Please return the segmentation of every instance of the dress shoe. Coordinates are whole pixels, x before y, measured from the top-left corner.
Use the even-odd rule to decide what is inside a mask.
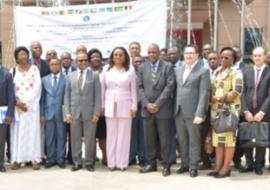
[[[239,170],[240,173],[244,173],[251,172],[253,171],[253,167],[252,166],[249,166],[245,167],[241,167],[243,168]]]
[[[230,170],[224,173],[219,173],[213,177],[217,178],[222,178],[229,177],[231,175],[231,171]]]
[[[256,174],[259,175],[263,175],[263,173],[262,168],[255,167],[254,169]]]
[[[6,168],[4,166],[0,166],[0,172],[6,172]]]
[[[33,163],[32,165],[32,169],[35,170],[39,170],[40,169],[40,165],[37,163]]]
[[[197,177],[198,175],[198,171],[194,169],[191,169],[190,172],[190,177]]]
[[[128,165],[130,166],[135,165],[136,165],[136,159],[131,159],[133,160],[130,160]]]
[[[88,165],[84,167],[87,168],[85,169],[91,172],[94,172],[95,170],[94,166],[92,165]]]
[[[147,173],[157,171],[157,166],[155,165],[151,165],[149,164],[144,167],[145,168],[140,169],[140,173]]]
[[[177,173],[179,174],[184,173],[189,171],[189,168],[187,167],[180,167],[180,168],[176,170],[176,174]]]
[[[46,163],[45,166],[45,168],[50,168],[56,165],[55,163]]]
[[[208,173],[207,176],[211,176],[216,177],[214,176],[218,175],[218,172],[216,171],[212,171]]]
[[[71,169],[71,171],[77,171],[81,169],[83,167],[80,165],[73,165]]]
[[[144,167],[145,165],[145,161],[143,160],[139,160],[139,165],[140,167]]]
[[[164,167],[162,171],[162,176],[166,177],[167,175],[168,177],[171,173],[171,172],[169,167]]]
[[[11,167],[12,170],[16,170],[20,168],[21,166],[19,163],[15,162],[14,162]]]
[[[60,163],[62,164],[58,164],[59,168],[64,169],[66,167],[65,163]]]
[[[242,167],[241,163],[234,163],[234,168],[239,170],[243,169],[243,165]]]

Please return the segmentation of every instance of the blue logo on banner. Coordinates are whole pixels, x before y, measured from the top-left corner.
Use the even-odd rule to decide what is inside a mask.
[[[90,20],[90,16],[86,15],[88,16],[84,16],[83,19],[84,22],[89,22]]]

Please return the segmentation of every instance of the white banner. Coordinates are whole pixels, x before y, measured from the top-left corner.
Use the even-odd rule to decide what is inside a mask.
[[[104,57],[108,57],[112,49],[117,46],[123,46],[127,48],[129,43],[133,41],[137,41],[141,43],[142,47],[142,55],[146,55],[149,43],[157,43],[161,48],[165,46],[166,41],[167,19],[167,11],[166,0],[142,0],[133,2],[100,4],[76,6],[54,7],[47,8],[37,7],[15,7],[14,12],[16,39],[16,46],[23,45],[29,48],[30,42],[37,40],[41,42],[43,47],[43,57],[47,49],[55,49],[60,54],[66,50],[74,55],[77,46],[83,44],[89,49],[93,48],[97,48],[101,50]]]

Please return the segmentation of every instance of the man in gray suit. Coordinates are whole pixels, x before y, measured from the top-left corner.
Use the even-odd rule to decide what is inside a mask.
[[[99,78],[99,75],[91,70],[87,70],[88,62],[87,53],[80,53],[77,55],[76,62],[78,67],[77,71],[70,73],[67,77],[66,87],[65,94],[65,107],[66,121],[71,124],[71,147],[73,163],[72,171],[76,171],[82,168],[81,164],[82,160],[81,141],[82,136],[84,136],[85,150],[85,168],[89,171],[94,171],[95,153],[95,148],[96,140],[95,142],[96,125],[98,121],[101,107],[101,90]]]
[[[208,105],[210,89],[210,74],[209,70],[202,65],[198,63],[198,54],[196,48],[193,46],[189,45],[184,48],[184,58],[185,64],[182,66],[175,69],[176,81],[177,84],[175,102],[175,119],[178,139],[179,141],[181,156],[182,159],[181,166],[177,171],[177,173],[181,173],[188,172],[190,167],[190,176],[195,178],[198,174],[197,169],[200,158],[200,150],[201,146],[200,135],[200,127],[206,116]]]
[[[170,120],[172,117],[172,94],[174,87],[174,77],[173,66],[169,63],[166,62],[159,59],[159,46],[156,44],[151,44],[148,48],[148,60],[139,67],[137,80],[140,100],[142,105],[142,116],[144,121],[145,147],[145,152],[146,156],[147,164],[144,168],[139,171],[142,173],[146,173],[157,170],[156,162],[157,156],[157,137],[159,137],[161,149],[161,155],[163,164],[163,168],[162,175],[166,176],[170,175],[170,136]]]

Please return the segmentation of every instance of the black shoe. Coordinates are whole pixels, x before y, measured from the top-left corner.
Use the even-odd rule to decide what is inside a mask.
[[[50,168],[56,165],[55,163],[46,163],[45,166],[45,168]]]
[[[137,163],[136,164],[136,159],[133,159],[129,161],[129,166],[136,165]]]
[[[197,177],[198,175],[198,171],[194,169],[191,169],[190,172],[190,177]]]
[[[259,175],[263,175],[263,173],[262,168],[255,167],[254,169],[256,174]]]
[[[143,168],[138,171],[141,173],[147,173],[157,171],[157,166],[155,165],[151,165],[149,164],[147,165]]]
[[[6,168],[3,166],[0,167],[0,172],[6,172]]]
[[[58,164],[59,168],[64,169],[66,167],[65,163],[60,163],[62,164]]]
[[[219,173],[213,177],[217,178],[222,178],[229,177],[231,175],[231,171],[230,170],[224,173]]]
[[[77,171],[81,169],[83,167],[80,165],[73,165],[71,169],[71,171]]]
[[[84,167],[87,168],[85,169],[91,172],[94,172],[95,170],[94,166],[92,165],[88,165]]]
[[[171,174],[170,167],[164,167],[162,171],[162,176],[164,176],[165,177],[170,175]]]
[[[202,170],[212,169],[211,168],[211,164],[203,164],[201,165],[200,165],[199,169]]]
[[[234,168],[240,170],[244,169],[242,168],[244,167],[240,164],[242,163],[234,163]]]
[[[244,173],[251,172],[253,171],[253,167],[252,166],[249,166],[245,167],[241,167],[243,168],[239,170],[240,173]]]
[[[144,167],[145,165],[145,161],[143,160],[139,160],[139,165],[140,167]]]
[[[189,168],[187,167],[181,167],[175,171],[177,172],[175,173],[181,174],[189,171]]]
[[[211,176],[216,177],[214,176],[218,175],[218,172],[216,171],[212,171],[208,173],[207,176]]]

